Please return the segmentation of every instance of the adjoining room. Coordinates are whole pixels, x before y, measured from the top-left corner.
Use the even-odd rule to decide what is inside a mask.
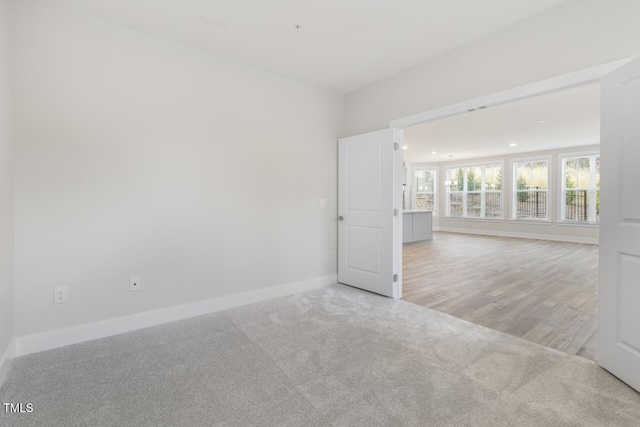
[[[405,129],[404,154],[406,178],[404,188],[404,230],[417,231],[416,215],[432,215],[433,235],[430,230],[413,239],[405,232],[403,264],[403,299],[570,354],[596,360],[598,231],[600,204],[600,84],[592,84],[483,109]]]
[[[640,229],[640,79],[640,3],[636,0],[478,0],[328,0],[0,0],[0,427],[146,427],[247,426],[638,427],[640,421]]]

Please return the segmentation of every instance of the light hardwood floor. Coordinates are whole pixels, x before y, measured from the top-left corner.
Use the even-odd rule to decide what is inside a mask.
[[[405,244],[403,251],[403,300],[421,305],[570,354],[596,360],[596,351],[598,247],[594,245],[437,232],[433,240]]]

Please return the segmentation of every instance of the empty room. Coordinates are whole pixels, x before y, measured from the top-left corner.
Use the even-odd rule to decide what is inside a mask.
[[[282,0],[0,0],[0,426],[638,426],[640,421],[640,181],[640,3],[635,0],[338,1]]]
[[[405,129],[404,148],[403,273],[403,300],[418,304],[570,354],[596,360],[597,333],[598,233],[600,205],[600,84],[589,84],[478,110]],[[418,215],[426,216],[425,226],[415,221]]]

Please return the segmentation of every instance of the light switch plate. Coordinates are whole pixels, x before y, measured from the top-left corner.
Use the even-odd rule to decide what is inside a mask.
[[[326,199],[318,199],[318,207],[321,208],[325,208],[326,206]]]

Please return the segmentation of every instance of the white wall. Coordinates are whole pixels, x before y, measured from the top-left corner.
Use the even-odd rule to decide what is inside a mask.
[[[352,135],[389,127],[389,121],[443,106],[489,94],[623,58],[640,56],[640,26],[637,21],[640,14],[640,0],[570,0],[426,62],[347,94],[345,98],[345,135]]]
[[[437,201],[437,210],[434,214],[433,226],[437,230],[479,234],[534,238],[585,243],[598,243],[599,235],[599,227],[591,225],[576,225],[561,222],[559,214],[559,192],[561,169],[560,155],[572,153],[584,153],[599,152],[599,145],[567,148],[534,152],[516,153],[501,156],[436,163],[411,163],[411,177],[414,176],[414,170],[421,167],[437,167],[437,184],[438,188]],[[502,163],[503,201],[503,219],[471,219],[449,218],[445,217],[446,210],[445,169],[451,167],[472,164],[487,164],[489,163]],[[549,205],[549,222],[520,221],[511,219],[512,176],[511,161],[532,158],[550,158]]]
[[[16,336],[24,335],[312,278],[336,274],[337,138],[342,131],[342,95],[278,76],[63,9],[50,8],[38,2],[14,2],[12,27],[15,147],[15,230]],[[68,286],[70,303],[53,305],[53,287]],[[133,274],[142,276],[142,291],[129,293],[129,279]],[[327,209],[318,209],[318,198],[327,198]]]
[[[2,380],[3,372],[2,358],[5,354],[14,335],[13,318],[13,204],[12,177],[12,153],[10,139],[10,113],[9,104],[10,94],[8,81],[9,77],[8,67],[9,47],[8,39],[9,33],[8,28],[9,8],[8,1],[0,0],[0,384]]]

